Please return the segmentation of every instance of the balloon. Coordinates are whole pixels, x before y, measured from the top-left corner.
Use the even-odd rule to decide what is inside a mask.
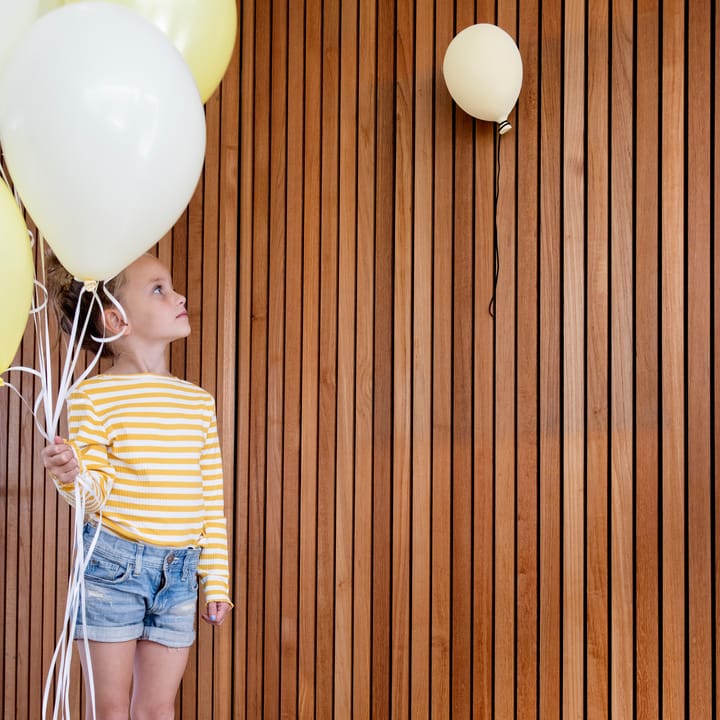
[[[0,0],[0,74],[13,49],[19,40],[24,34],[38,15],[38,0]]]
[[[203,103],[207,101],[220,83],[230,61],[235,42],[237,23],[237,12],[235,0],[111,0],[135,10],[152,22],[168,36],[184,57],[195,78]],[[65,0],[66,5],[78,0]]]
[[[517,101],[522,83],[522,60],[516,44],[510,35],[496,25],[483,23],[467,27],[455,36],[447,48],[443,64],[443,73],[448,90],[455,101],[465,112],[479,119],[500,123],[499,130],[501,134],[511,129],[507,117]]]
[[[0,373],[5,371],[13,360],[23,336],[31,305],[34,280],[34,270],[32,253],[27,229],[23,216],[6,184],[0,180]]]
[[[206,131],[203,105],[191,74],[179,53],[160,31],[135,12],[113,3],[89,2],[62,7],[37,19],[17,47],[0,82],[0,139],[11,176],[24,205],[64,266],[80,280],[111,278],[159,240],[174,224],[193,195],[204,161]]]

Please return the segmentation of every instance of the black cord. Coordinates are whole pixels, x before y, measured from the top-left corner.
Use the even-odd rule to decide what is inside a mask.
[[[494,266],[493,293],[488,308],[489,315],[494,318],[496,295],[500,266],[498,234],[498,204],[499,190],[500,168],[500,141],[502,134],[496,133],[497,142],[496,143],[496,168],[494,190],[494,203],[493,207],[494,217]]]

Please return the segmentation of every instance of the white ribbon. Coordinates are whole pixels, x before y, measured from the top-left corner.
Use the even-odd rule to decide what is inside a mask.
[[[38,369],[21,366],[10,367],[6,372],[26,372],[39,379],[41,387],[32,408],[13,383],[0,381],[18,395],[33,417],[38,431],[48,443],[53,443],[56,436],[62,410],[74,387],[85,379],[98,363],[104,345],[121,337],[124,331],[112,336],[92,337],[100,346],[95,356],[78,378],[73,378],[92,313],[96,309],[102,314],[103,308],[98,292],[96,281],[86,281],[81,290],[67,344],[63,367],[59,379],[57,395],[53,399],[53,378],[50,336],[47,310],[48,294],[45,285],[36,279],[31,315],[34,321],[37,352]],[[84,573],[96,544],[102,523],[102,516],[98,520],[97,530],[87,553],[84,552],[83,535],[86,505],[81,483],[77,482],[75,487],[74,534],[71,567],[64,620],[48,673],[44,690],[42,718],[46,720],[51,686],[57,668],[57,672],[52,719],[71,720],[69,702],[72,643],[79,610],[85,626],[85,596]],[[93,718],[96,717],[93,674],[88,642],[85,637],[86,666]],[[123,308],[102,283],[106,296],[127,323],[127,317]],[[92,294],[86,318],[81,318],[81,298],[86,293]],[[45,278],[44,248],[40,247],[42,277]],[[40,422],[39,413],[41,408],[44,422]],[[16,193],[16,201],[21,205]]]

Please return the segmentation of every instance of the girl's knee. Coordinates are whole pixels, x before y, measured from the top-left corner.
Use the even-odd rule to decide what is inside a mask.
[[[174,702],[172,705],[153,703],[149,704],[137,703],[133,703],[130,715],[131,720],[174,720],[175,716]]]

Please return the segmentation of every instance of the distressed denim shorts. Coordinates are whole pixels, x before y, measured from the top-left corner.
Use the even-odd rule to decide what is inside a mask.
[[[120,642],[132,640],[148,640],[170,647],[186,647],[192,645],[195,639],[194,625],[198,593],[197,570],[200,549],[161,547],[126,540],[102,528],[85,573],[85,611],[84,622],[82,602],[78,611],[75,638],[104,642]],[[98,530],[95,526],[88,523],[84,529],[83,540],[86,554]]]

